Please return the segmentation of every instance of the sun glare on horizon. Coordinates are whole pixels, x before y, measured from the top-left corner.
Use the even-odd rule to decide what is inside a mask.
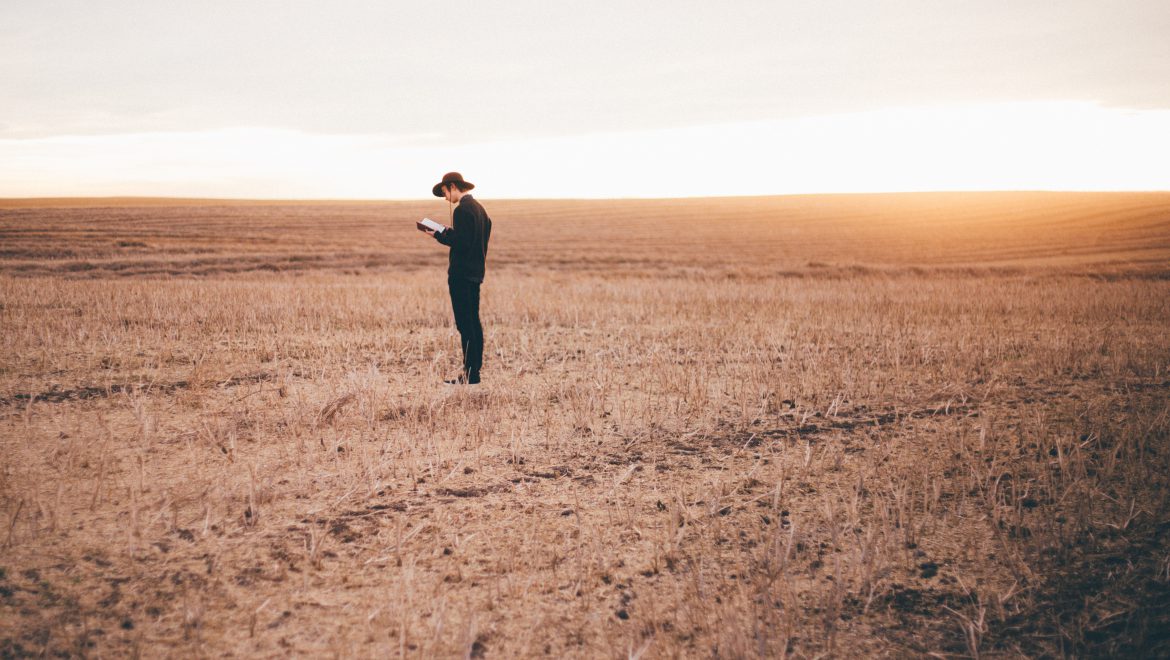
[[[265,198],[406,199],[426,197],[434,173],[457,169],[474,174],[485,193],[506,198],[559,198],[663,197],[956,190],[1170,190],[1170,170],[1156,164],[1170,149],[1170,111],[1133,111],[1080,102],[1049,102],[894,108],[876,111],[763,122],[744,122],[647,131],[614,132],[451,145],[433,137],[322,134],[261,128],[0,140],[0,196],[109,196],[130,195]]]

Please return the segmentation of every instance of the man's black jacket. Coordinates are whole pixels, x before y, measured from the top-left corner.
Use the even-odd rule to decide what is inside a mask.
[[[491,230],[491,221],[484,209],[470,194],[464,194],[453,212],[453,226],[434,235],[437,241],[451,247],[448,274],[449,281],[463,280],[483,283],[486,257]]]

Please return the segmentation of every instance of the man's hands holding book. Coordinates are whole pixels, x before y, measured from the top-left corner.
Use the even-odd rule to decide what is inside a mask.
[[[424,219],[416,223],[416,227],[429,235],[433,236],[444,231],[446,227],[428,218],[424,218]]]

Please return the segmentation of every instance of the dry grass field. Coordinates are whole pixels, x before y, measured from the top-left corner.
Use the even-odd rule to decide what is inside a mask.
[[[420,215],[446,222],[446,203],[257,203],[190,200],[6,200],[0,204],[0,656],[514,657],[1167,656],[1170,642],[1170,194],[916,194],[637,201],[498,201],[483,193],[494,227],[482,312],[487,339],[483,386],[443,387],[459,360],[445,284],[445,249],[412,228]]]

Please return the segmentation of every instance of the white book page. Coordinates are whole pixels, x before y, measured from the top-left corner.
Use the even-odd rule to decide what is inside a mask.
[[[438,233],[439,233],[445,230],[444,226],[428,218],[424,218],[418,223],[420,224]]]

